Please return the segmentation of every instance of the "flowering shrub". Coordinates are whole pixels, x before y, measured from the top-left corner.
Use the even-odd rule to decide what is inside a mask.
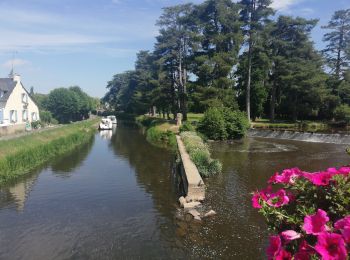
[[[342,167],[338,169],[334,168],[330,168],[325,171],[312,173],[302,171],[297,168],[287,169],[280,173],[276,173],[269,179],[267,188],[253,193],[252,202],[253,207],[259,209],[266,219],[269,229],[276,234],[270,237],[270,244],[267,250],[268,259],[293,259],[297,260],[312,259],[349,259],[350,251],[350,167]]]

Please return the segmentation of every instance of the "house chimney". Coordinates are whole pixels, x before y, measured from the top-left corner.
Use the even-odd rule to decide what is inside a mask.
[[[13,81],[19,83],[21,82],[21,78],[20,75],[16,74],[13,76]]]

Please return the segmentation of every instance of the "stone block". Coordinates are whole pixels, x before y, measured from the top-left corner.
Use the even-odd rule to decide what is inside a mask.
[[[182,195],[179,199],[180,206],[183,207],[184,207],[184,204],[188,202],[186,200]]]
[[[217,214],[214,210],[210,210],[210,211],[204,214],[204,217],[211,217],[216,215]]]
[[[191,209],[199,206],[202,204],[199,202],[192,202],[188,203],[185,203],[184,205],[184,209]]]

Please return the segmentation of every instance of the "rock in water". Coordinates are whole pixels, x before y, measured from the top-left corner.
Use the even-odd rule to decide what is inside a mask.
[[[196,221],[201,221],[201,218],[199,216],[195,216],[194,219]]]
[[[180,202],[181,207],[184,207],[184,204],[186,204],[186,200],[182,195],[179,199],[179,204]]]
[[[204,214],[204,217],[211,217],[216,215],[217,214],[214,210],[210,210],[210,211]]]
[[[189,210],[188,213],[192,215],[194,217],[200,216],[200,214],[197,210],[193,209]]]
[[[199,202],[192,202],[188,203],[185,203],[184,205],[184,209],[191,209],[199,206],[202,204]]]

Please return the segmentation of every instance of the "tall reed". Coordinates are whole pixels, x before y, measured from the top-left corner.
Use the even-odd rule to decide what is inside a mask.
[[[59,128],[46,131],[15,139],[0,142],[0,185],[17,178],[26,174],[36,167],[53,158],[75,148],[80,145],[89,141],[93,136],[96,128],[95,125],[97,121],[95,120],[90,120],[86,121],[63,126]]]

